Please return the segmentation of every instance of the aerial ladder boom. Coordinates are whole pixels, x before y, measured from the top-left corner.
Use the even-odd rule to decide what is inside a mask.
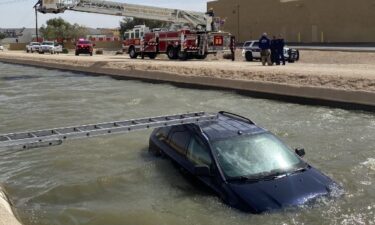
[[[90,13],[94,13],[135,18],[155,20],[180,24],[188,24],[195,27],[200,26],[207,26],[207,15],[201,12],[197,12],[174,9],[163,8],[133,4],[122,3],[109,1],[97,0],[41,0],[36,4],[36,8],[39,12],[46,13],[62,13],[67,10]]]
[[[218,115],[214,113],[197,112],[193,113],[189,113],[165,116],[153,117],[129,120],[119,121],[86,125],[66,127],[33,131],[5,134],[0,134],[0,152],[18,151],[32,149],[34,148],[47,147],[59,145],[68,140],[88,138],[93,137],[126,133],[139,130],[171,126],[176,125],[198,123],[196,122],[212,121],[217,119]]]

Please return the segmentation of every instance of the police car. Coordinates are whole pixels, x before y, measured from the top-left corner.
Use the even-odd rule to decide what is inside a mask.
[[[218,195],[226,204],[246,212],[257,213],[278,210],[284,208],[309,204],[322,197],[339,197],[341,188],[337,183],[302,159],[305,154],[303,149],[292,150],[272,133],[258,126],[250,120],[242,116],[227,112],[219,112],[217,120],[155,129],[151,135],[149,145],[149,151],[154,154],[167,156],[186,174],[191,175]]]
[[[254,40],[250,41],[246,41],[243,46],[242,54],[246,61],[260,60],[261,58],[259,45],[259,41],[257,40]],[[286,47],[284,47],[284,56],[286,61],[290,62],[294,62],[299,60],[300,55],[298,50],[297,49],[293,49]]]

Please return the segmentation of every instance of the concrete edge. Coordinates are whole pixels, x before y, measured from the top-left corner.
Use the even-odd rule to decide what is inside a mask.
[[[57,63],[34,61],[36,60],[14,59],[5,58],[0,56],[1,62],[46,68],[49,69],[55,69],[73,72],[86,73],[97,76],[109,76],[118,79],[125,79],[140,80],[150,82],[166,82],[181,86],[190,87],[231,90],[237,91],[241,93],[257,97],[281,100],[291,102],[296,102],[304,104],[312,104],[339,107],[350,109],[357,109],[375,111],[375,92],[355,91],[317,87],[289,85],[269,82],[265,82],[242,80],[237,80],[218,78],[194,76],[183,76],[176,74],[154,71],[127,70],[121,69],[105,68],[106,62],[98,63],[91,67],[77,66],[68,66]]]
[[[21,224],[18,220],[12,209],[11,204],[6,194],[0,186],[0,225],[21,225]]]

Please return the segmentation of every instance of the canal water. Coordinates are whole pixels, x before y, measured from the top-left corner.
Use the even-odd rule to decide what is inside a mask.
[[[247,116],[278,135],[292,147],[304,147],[307,153],[306,160],[341,184],[345,190],[344,196],[337,200],[320,200],[316,206],[307,206],[275,213],[260,215],[246,214],[226,206],[215,196],[185,179],[168,160],[154,157],[147,152],[150,131],[141,131],[129,134],[68,142],[61,146],[0,155],[0,182],[8,193],[17,212],[24,225],[219,225],[280,224],[284,225],[305,224],[375,224],[375,113],[294,104],[248,97],[225,91],[186,89],[166,84],[154,84],[135,81],[120,81],[105,77],[95,77],[66,72],[5,64],[0,64],[0,133],[92,123],[201,110],[213,112],[225,110]]]

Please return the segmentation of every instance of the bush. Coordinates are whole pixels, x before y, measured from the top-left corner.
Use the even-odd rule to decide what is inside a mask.
[[[96,50],[95,54],[99,55],[103,55],[103,50]]]
[[[62,54],[68,54],[69,52],[69,50],[65,48],[62,50]]]

